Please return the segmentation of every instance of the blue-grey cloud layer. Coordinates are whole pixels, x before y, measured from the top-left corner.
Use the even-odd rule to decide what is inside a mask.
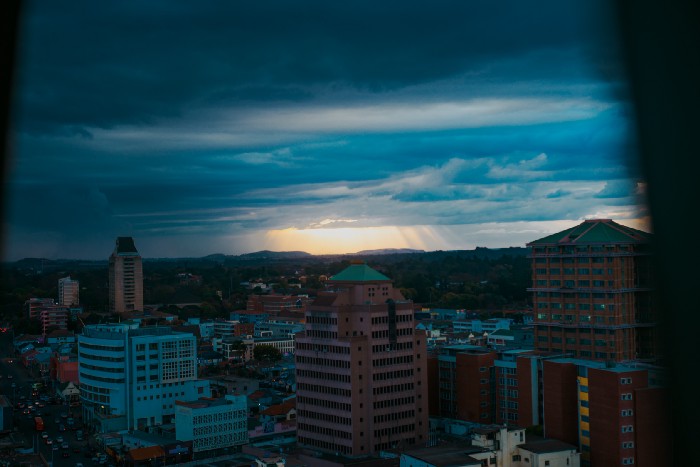
[[[350,219],[356,227],[386,225],[457,225],[499,222],[576,219],[607,211],[639,217],[637,186],[625,163],[633,152],[626,95],[606,12],[597,2],[408,2],[196,2],[56,2],[44,0],[27,3],[23,21],[14,109],[14,160],[7,186],[9,201],[6,256],[106,257],[115,235],[132,235],[159,247],[148,256],[244,252],[255,246],[236,241],[237,236],[270,229],[315,227],[326,219]]]

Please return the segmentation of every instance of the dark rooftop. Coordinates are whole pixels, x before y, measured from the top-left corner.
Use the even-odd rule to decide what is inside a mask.
[[[117,254],[135,253],[138,254],[138,252],[135,246],[134,241],[132,237],[119,237],[116,239],[115,252]]]
[[[651,234],[619,224],[609,219],[597,219],[593,220],[587,220],[580,224],[571,228],[528,243],[528,246],[535,245],[572,244],[609,243],[613,244],[622,243],[648,243],[651,239]]]

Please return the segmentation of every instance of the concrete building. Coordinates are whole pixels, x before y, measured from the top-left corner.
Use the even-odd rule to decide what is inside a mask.
[[[533,286],[529,289],[533,294],[535,347],[543,351],[566,352],[575,357],[601,361],[610,360],[619,362],[635,360],[653,361],[659,357],[657,317],[652,286],[653,275],[650,247],[651,235],[619,224],[609,219],[586,220],[574,227],[529,243],[531,249]]]
[[[215,320],[213,323],[213,338],[243,337],[254,334],[255,326],[253,323],[243,323],[233,320]]]
[[[494,403],[495,399],[494,352],[482,347],[465,344],[461,345],[444,346],[438,358],[438,377],[437,384],[432,384],[431,389],[438,389],[439,416],[486,424],[495,422]]]
[[[76,280],[72,280],[70,276],[58,279],[58,304],[61,305],[71,307],[78,306],[80,303],[79,299],[80,283]]]
[[[428,440],[427,358],[424,332],[415,331],[412,302],[405,300],[389,278],[361,262],[353,262],[349,267],[326,282],[329,291],[319,294],[306,313],[305,331],[296,335],[297,435],[299,445],[322,452],[354,457],[374,454],[386,449],[424,445]]]
[[[48,331],[50,333],[54,329],[66,330],[69,317],[69,307],[56,305],[54,306],[42,308],[39,314],[39,320],[41,323],[42,333],[45,337]]]
[[[186,441],[192,441],[193,451],[195,453],[243,445],[248,442],[247,414],[247,402],[245,396],[237,396],[227,395],[222,398],[201,398],[191,401],[176,401],[177,409],[175,415],[176,439]]]
[[[176,400],[190,400],[210,396],[209,382],[197,380],[196,340],[193,334],[174,332],[168,327],[153,327],[139,328],[134,324],[120,323],[113,324],[87,325],[78,339],[79,351],[79,368],[84,421],[93,425],[96,430],[103,432],[124,429],[144,429],[149,426],[168,424],[174,421]]]
[[[143,311],[143,280],[142,259],[136,248],[132,237],[117,237],[115,248],[109,258],[109,312],[118,313],[129,311]]]
[[[293,355],[295,351],[295,341],[293,337],[289,337],[285,338],[253,338],[253,353],[256,346],[263,345],[268,345],[273,347],[280,351],[283,356]]]
[[[24,306],[25,314],[29,319],[38,319],[40,313],[42,309],[50,307],[56,306],[54,299],[50,298],[30,298],[24,302]]]
[[[456,442],[447,445],[411,450],[401,453],[400,467],[453,467],[458,466],[481,467],[485,466],[506,467],[580,467],[580,456],[575,446],[555,440],[547,439],[526,440],[525,428],[511,428],[500,425],[486,425],[472,430],[469,441],[460,443]]]
[[[645,365],[630,366],[568,358],[543,361],[544,398],[544,425],[545,435],[579,446],[583,466],[612,465],[626,465],[647,466],[672,465],[671,414],[667,390],[664,386],[664,369]]]

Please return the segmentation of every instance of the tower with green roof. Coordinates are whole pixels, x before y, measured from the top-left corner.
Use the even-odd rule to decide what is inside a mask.
[[[353,457],[367,456],[388,449],[425,445],[428,439],[428,411],[426,341],[424,332],[415,330],[412,302],[404,298],[388,277],[359,260],[326,281],[327,291],[319,294],[306,313],[305,331],[295,335],[297,395],[297,441],[304,447],[322,452]]]
[[[657,331],[657,318],[652,283],[653,275],[651,257],[651,234],[622,225],[609,219],[585,220],[577,226],[531,242],[527,246],[531,249],[532,269],[532,291],[536,348],[541,351],[566,352],[575,357],[601,361],[656,361],[660,356]]]

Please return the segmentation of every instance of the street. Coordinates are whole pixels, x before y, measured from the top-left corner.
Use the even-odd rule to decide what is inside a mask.
[[[57,467],[74,466],[78,463],[85,465],[93,465],[94,451],[88,451],[88,436],[84,432],[82,441],[76,439],[77,430],[72,430],[68,422],[70,417],[76,426],[82,429],[79,407],[68,407],[57,399],[54,404],[49,403],[50,398],[55,396],[52,389],[46,388],[37,392],[32,389],[32,384],[38,381],[22,364],[20,360],[10,353],[10,336],[3,332],[0,336],[0,393],[6,395],[14,407],[14,425],[24,443],[25,449],[33,449],[36,453],[41,453],[50,464]],[[35,416],[40,416],[44,423],[44,430],[38,432],[35,425]],[[53,441],[48,445],[42,436],[43,431]]]

